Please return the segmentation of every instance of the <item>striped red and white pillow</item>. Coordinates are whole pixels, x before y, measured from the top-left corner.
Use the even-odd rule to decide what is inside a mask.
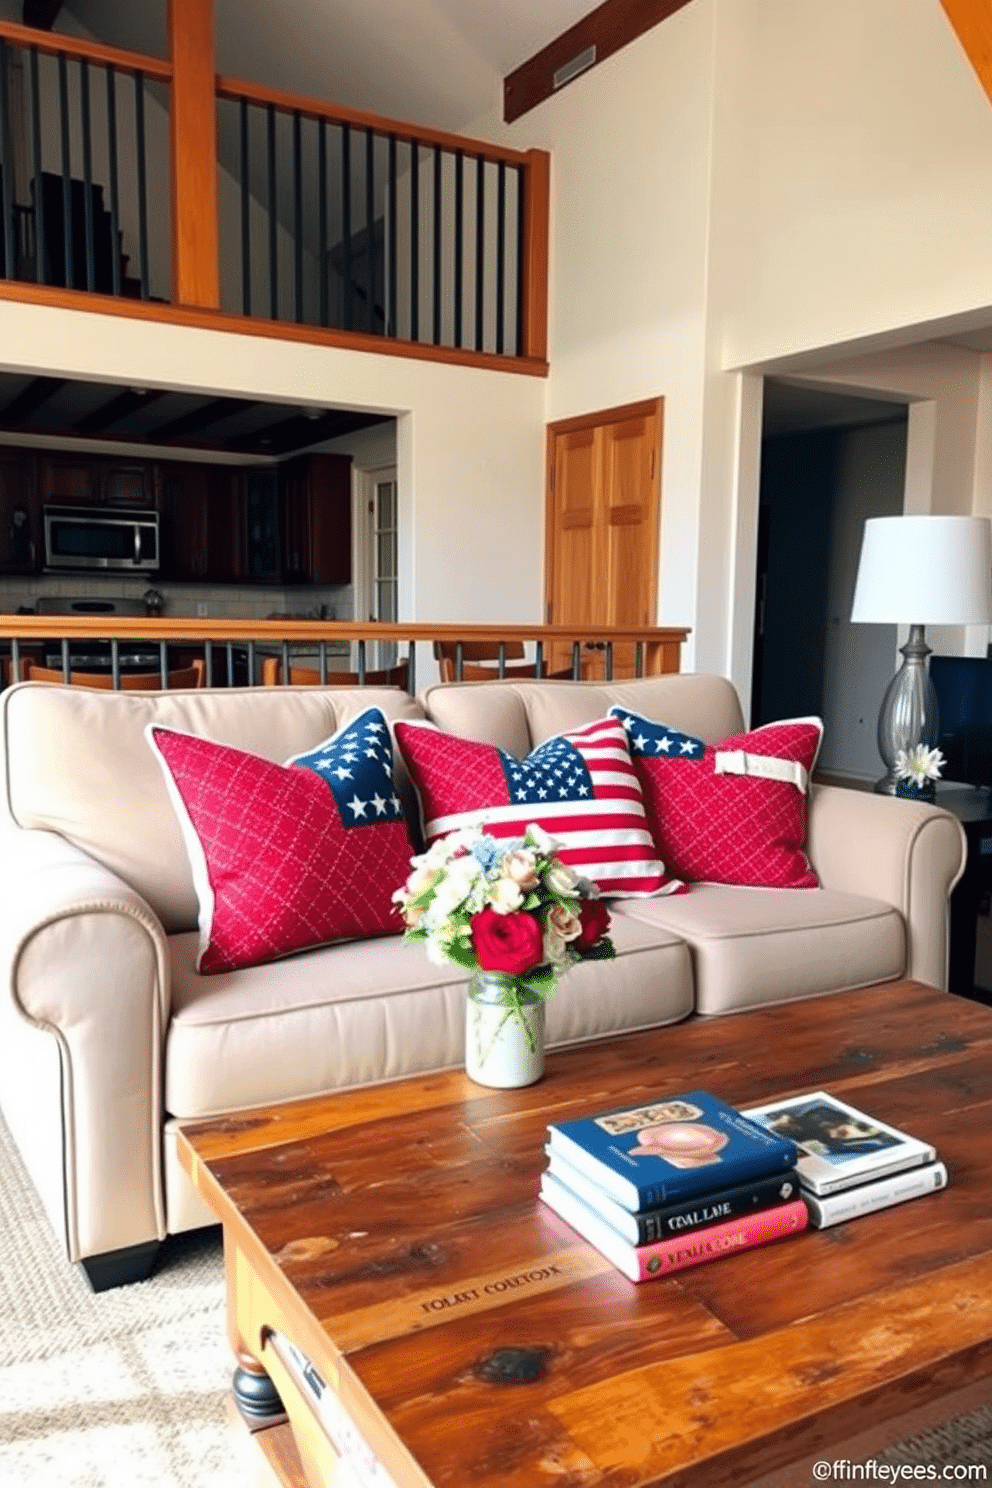
[[[498,837],[522,836],[528,825],[536,823],[558,842],[560,860],[597,885],[602,894],[627,897],[666,894],[685,888],[668,874],[658,856],[645,813],[642,789],[632,762],[625,731],[617,720],[606,718],[545,741],[522,760],[497,747],[449,734],[428,723],[399,721],[394,726],[396,740],[419,795],[425,839],[430,842],[463,827],[477,826]]]

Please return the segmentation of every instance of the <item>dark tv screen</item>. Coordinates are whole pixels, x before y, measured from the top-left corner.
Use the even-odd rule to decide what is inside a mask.
[[[987,658],[932,655],[929,663],[930,675],[937,697],[939,713],[939,733],[938,744],[947,762],[942,773],[944,779],[982,786],[992,785],[992,659]]]

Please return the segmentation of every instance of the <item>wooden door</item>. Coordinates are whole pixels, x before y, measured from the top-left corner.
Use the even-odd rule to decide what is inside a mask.
[[[604,626],[655,624],[657,603],[657,558],[659,534],[662,403],[659,399],[555,423],[548,427],[546,547],[547,623]],[[594,642],[582,651],[582,676],[599,679],[605,675],[605,650]],[[613,676],[634,676],[635,647],[628,645],[614,647]],[[549,665],[557,669],[571,664],[571,651],[558,647]]]

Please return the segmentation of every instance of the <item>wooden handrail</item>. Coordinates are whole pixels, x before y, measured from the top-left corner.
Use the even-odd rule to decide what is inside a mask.
[[[185,642],[310,641],[378,642],[489,641],[597,642],[661,644],[682,644],[691,631],[683,627],[622,627],[549,625],[520,623],[494,624],[407,622],[363,622],[286,619],[248,620],[148,617],[0,614],[0,643],[14,639],[29,641],[57,637]]]
[[[0,37],[18,47],[51,55],[61,54],[132,74],[141,72],[149,79],[166,83],[171,83],[173,71],[171,62],[148,55],[118,48],[60,33],[44,32],[12,22],[0,22]]]
[[[279,110],[334,124],[346,124],[407,143],[416,142],[425,146],[437,146],[450,151],[461,151],[466,155],[523,167],[528,165],[531,153],[493,143],[342,106],[272,88],[230,76],[217,76],[216,95],[234,103],[242,99],[260,106],[272,105]]]

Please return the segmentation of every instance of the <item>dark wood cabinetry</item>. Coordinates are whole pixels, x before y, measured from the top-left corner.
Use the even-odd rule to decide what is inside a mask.
[[[282,469],[283,576],[286,582],[318,584],[345,584],[351,582],[352,568],[351,535],[351,457],[333,454],[316,454],[288,462]]]
[[[40,566],[43,549],[43,537],[35,477],[34,460],[32,456],[0,454],[0,572],[11,574],[33,574]]]
[[[157,577],[164,582],[343,585],[351,581],[351,457],[321,454],[297,458],[280,466],[232,467],[186,461],[157,461],[11,450],[0,453],[0,574],[40,574],[44,559],[43,507],[48,503],[158,509],[160,514],[161,567]]]

